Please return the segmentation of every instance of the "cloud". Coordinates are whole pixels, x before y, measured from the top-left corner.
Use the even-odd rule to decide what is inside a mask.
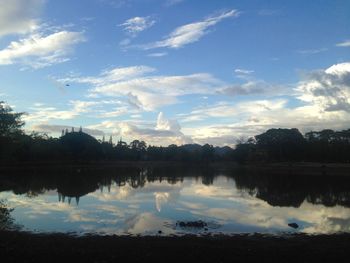
[[[163,40],[158,41],[148,44],[139,46],[146,50],[150,49],[159,48],[170,48],[177,49],[182,47],[188,44],[196,42],[209,32],[208,29],[213,26],[225,19],[231,17],[237,17],[240,13],[236,10],[232,10],[230,11],[224,12],[216,16],[212,16],[202,21],[192,23],[181,26],[177,28],[172,32]]]
[[[300,94],[298,98],[306,102],[311,103],[319,108],[320,111],[341,111],[350,112],[350,63],[342,63],[334,65],[323,71],[323,70],[318,71],[308,74],[305,80],[301,81],[296,89]]]
[[[151,73],[155,71],[155,69],[147,66],[132,66],[130,67],[119,67],[108,70],[103,71],[98,77],[73,77],[75,76],[65,78],[57,79],[58,82],[63,83],[76,83],[89,84],[99,86],[103,86],[115,82],[124,81],[142,76],[147,73]]]
[[[319,48],[317,49],[309,49],[297,50],[297,53],[304,55],[312,55],[324,52],[328,50],[327,48]]]
[[[169,53],[165,52],[159,52],[155,53],[151,53],[146,56],[150,57],[162,57],[167,55]]]
[[[181,127],[176,120],[169,120],[165,118],[163,113],[161,111],[158,116],[156,126],[153,128],[141,128],[135,125],[128,123],[121,123],[119,126],[121,135],[125,136],[123,137],[137,138],[141,139],[145,141],[149,144],[156,145],[162,145],[164,146],[172,144],[182,145],[183,144],[192,143],[192,139],[188,136],[185,136],[181,131]]]
[[[170,120],[166,118],[162,112],[158,113],[157,122],[146,122],[142,120],[116,121],[112,121],[110,120],[101,122],[100,124],[92,125],[88,126],[88,128],[101,130],[108,131],[107,133],[115,134],[121,136],[127,140],[132,140],[137,139],[146,141],[148,144],[157,145],[161,145],[166,146],[172,144],[177,144],[179,145],[193,142],[189,136],[184,135],[179,124],[176,120]]]
[[[35,33],[26,38],[24,38],[18,41],[14,41],[4,49],[0,51],[0,65],[22,64],[36,68],[44,67],[64,62],[70,59],[67,56],[73,46],[85,40],[83,32],[79,32],[59,31],[45,36],[43,33]]]
[[[345,40],[344,42],[338,43],[335,45],[338,47],[350,47],[350,40]]]
[[[40,13],[43,6],[46,0],[1,0],[0,3],[1,6],[0,11],[0,37],[11,34],[23,34],[34,31],[38,26],[38,21],[37,17]]]
[[[78,112],[77,112],[70,110],[59,110],[54,107],[35,107],[33,112],[30,112],[30,114],[23,117],[24,121],[32,121],[36,122],[37,121],[46,122],[53,119],[61,120],[65,120],[72,119],[78,116]]]
[[[180,76],[163,76],[155,74],[156,69],[145,66],[138,66],[105,70],[99,75],[95,77],[76,77],[65,81],[69,81],[91,84],[89,95],[95,95],[99,98],[110,97],[122,98],[123,103],[118,105],[112,110],[98,113],[106,118],[130,114],[138,114],[142,111],[155,111],[164,106],[182,102],[186,95],[196,94],[216,99],[219,94],[221,99],[225,96],[244,96],[257,94],[263,96],[260,100],[250,96],[238,102],[232,101],[210,102],[214,100],[207,100],[204,105],[196,106],[187,113],[178,113],[175,120],[166,119],[163,112],[159,113],[156,121],[146,121],[142,119],[119,120],[118,122],[111,120],[106,120],[89,128],[105,130],[130,139],[140,138],[148,143],[156,145],[181,144],[191,142],[202,144],[208,142],[214,145],[228,145],[233,146],[237,138],[244,136],[252,136],[263,132],[270,128],[299,128],[303,132],[327,128],[338,129],[347,128],[350,118],[350,63],[340,63],[323,70],[307,73],[299,82],[294,85],[279,86],[249,77],[245,83],[229,85],[206,73],[202,73]],[[42,119],[47,115],[41,115]]]
[[[39,123],[47,122],[51,120],[68,120],[73,119],[83,114],[91,113],[96,114],[100,114],[100,118],[103,114],[111,113],[102,108],[107,105],[117,105],[116,109],[123,108],[123,102],[116,100],[105,100],[89,101],[75,100],[71,100],[68,104],[71,109],[65,110],[61,110],[51,106],[47,106],[44,104],[38,104],[36,103],[29,113],[29,115],[25,115],[24,118],[25,121],[34,122],[41,122]]]
[[[177,97],[192,94],[203,94],[214,93],[215,88],[223,83],[209,74],[201,73],[187,75],[169,76],[149,75],[149,73],[153,73],[156,69],[145,66],[132,66],[134,67],[117,68],[105,71],[96,77],[70,77],[56,80],[62,83],[78,83],[89,84],[93,86],[89,91],[89,97],[96,97],[100,96],[107,97],[126,97],[128,101],[133,107],[147,111],[151,111],[163,106],[174,104],[179,102]]]
[[[234,104],[225,102],[219,103],[205,107],[202,107],[194,110],[189,114],[190,116],[197,115],[203,118],[210,117],[216,117],[214,118],[223,117],[233,117],[238,115],[258,113],[275,110],[284,108],[288,100],[282,99],[275,99],[273,100],[259,100],[242,102]]]
[[[238,68],[234,70],[235,73],[240,74],[247,74],[248,75],[254,73],[254,70],[240,69]]]
[[[118,26],[122,26],[127,33],[134,37],[141,32],[153,26],[153,25],[157,22],[150,17],[151,16],[148,16],[144,17],[134,17],[127,20],[123,23]]]
[[[176,120],[172,120],[166,119],[162,111],[158,114],[157,121],[156,130],[161,130],[172,131],[175,133],[176,133],[180,132],[181,128],[179,124]]]
[[[248,80],[248,81],[242,84],[235,84],[218,89],[217,92],[219,94],[231,96],[239,96],[246,95],[259,94],[272,95],[276,96],[282,94],[283,94],[286,89],[286,87],[269,83],[262,80]]]
[[[39,124],[31,127],[34,131],[41,132],[49,134],[52,133],[57,134],[61,134],[62,130],[67,130],[65,129],[71,130],[72,128],[72,126],[62,125],[57,125],[43,124]],[[83,126],[83,132],[84,132],[92,136],[100,136],[104,135],[104,132],[100,130],[85,128]],[[78,131],[80,127],[73,127],[75,131]]]

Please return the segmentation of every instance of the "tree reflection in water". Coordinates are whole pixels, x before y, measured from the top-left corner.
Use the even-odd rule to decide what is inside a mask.
[[[214,169],[207,167],[160,166],[162,167],[146,167],[142,168],[128,167],[64,167],[33,169],[22,171],[11,171],[3,172],[0,176],[0,192],[11,191],[16,194],[25,194],[29,197],[37,196],[47,191],[56,190],[60,201],[64,202],[67,200],[70,204],[72,197],[78,205],[80,197],[104,188],[110,189],[111,185],[123,186],[127,185],[135,189],[145,187],[146,183],[161,182],[166,181],[170,186],[183,181],[185,177],[190,177],[208,186],[212,185],[217,176],[222,175],[235,179],[236,187],[240,190],[265,201],[272,206],[285,206],[298,207],[305,201],[315,204],[321,204],[327,206],[341,205],[350,208],[350,177],[346,176],[305,175],[291,174],[272,174],[263,171],[255,172],[234,168]]]

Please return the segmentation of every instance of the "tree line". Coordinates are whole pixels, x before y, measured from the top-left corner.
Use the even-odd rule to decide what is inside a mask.
[[[34,133],[26,134],[23,129],[25,122],[21,120],[24,113],[14,112],[11,107],[0,101],[0,162],[33,161],[98,161],[102,160],[115,161],[171,161],[194,162],[225,161],[232,161],[240,163],[277,162],[296,162],[301,161],[324,162],[350,162],[350,129],[341,131],[335,131],[328,129],[320,131],[312,131],[302,135],[298,129],[270,129],[263,133],[244,140],[237,142],[235,148],[227,147],[216,147],[209,145],[188,144],[179,146],[173,144],[166,147],[147,145],[143,140],[133,140],[129,144],[121,140],[114,144],[111,136],[108,141],[98,140],[84,132],[82,128],[77,131],[62,130],[62,135],[58,138],[51,137],[46,134]]]
[[[236,145],[234,152],[234,159],[240,163],[263,162],[317,162],[328,163],[333,162],[346,163],[350,162],[350,129],[339,131],[335,131],[330,129],[326,129],[319,131],[312,131],[308,132],[303,135],[297,128],[287,129],[279,129],[270,129],[263,133],[255,136],[247,140]]]

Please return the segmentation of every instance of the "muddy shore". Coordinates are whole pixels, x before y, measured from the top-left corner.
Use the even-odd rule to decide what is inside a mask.
[[[318,235],[310,236],[301,234],[286,236],[266,236],[258,234],[250,235],[218,236],[201,236],[166,237],[158,236],[149,237],[87,236],[78,237],[65,234],[33,234],[24,232],[8,231],[0,231],[0,248],[1,262],[125,262],[224,262],[349,262],[350,254],[350,234],[324,235]]]

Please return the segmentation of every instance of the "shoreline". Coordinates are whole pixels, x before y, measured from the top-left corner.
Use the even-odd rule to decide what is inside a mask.
[[[20,172],[33,171],[37,172],[49,170],[62,169],[70,169],[75,168],[80,169],[105,169],[132,168],[169,168],[173,167],[180,168],[196,168],[229,169],[233,171],[246,171],[256,173],[265,173],[287,175],[321,175],[350,176],[350,163],[327,163],[305,162],[290,162],[268,163],[237,164],[237,163],[229,161],[203,162],[186,162],[164,161],[96,161],[92,162],[80,161],[73,162],[61,161],[54,161],[50,162],[32,162],[0,163],[0,172]]]
[[[95,235],[77,236],[66,234],[47,234],[0,230],[0,251],[1,259],[6,259],[6,262],[16,262],[20,261],[31,262],[62,262],[62,260],[78,260],[82,262],[112,262],[119,261],[148,262],[173,261],[192,260],[202,262],[254,262],[259,261],[276,262],[348,262],[350,251],[348,247],[350,240],[350,234],[318,235],[294,234],[283,236],[256,234],[240,234],[227,236],[223,235],[208,236],[196,236],[190,235],[178,237],[174,236],[142,236],[138,237],[122,236],[99,236]]]

